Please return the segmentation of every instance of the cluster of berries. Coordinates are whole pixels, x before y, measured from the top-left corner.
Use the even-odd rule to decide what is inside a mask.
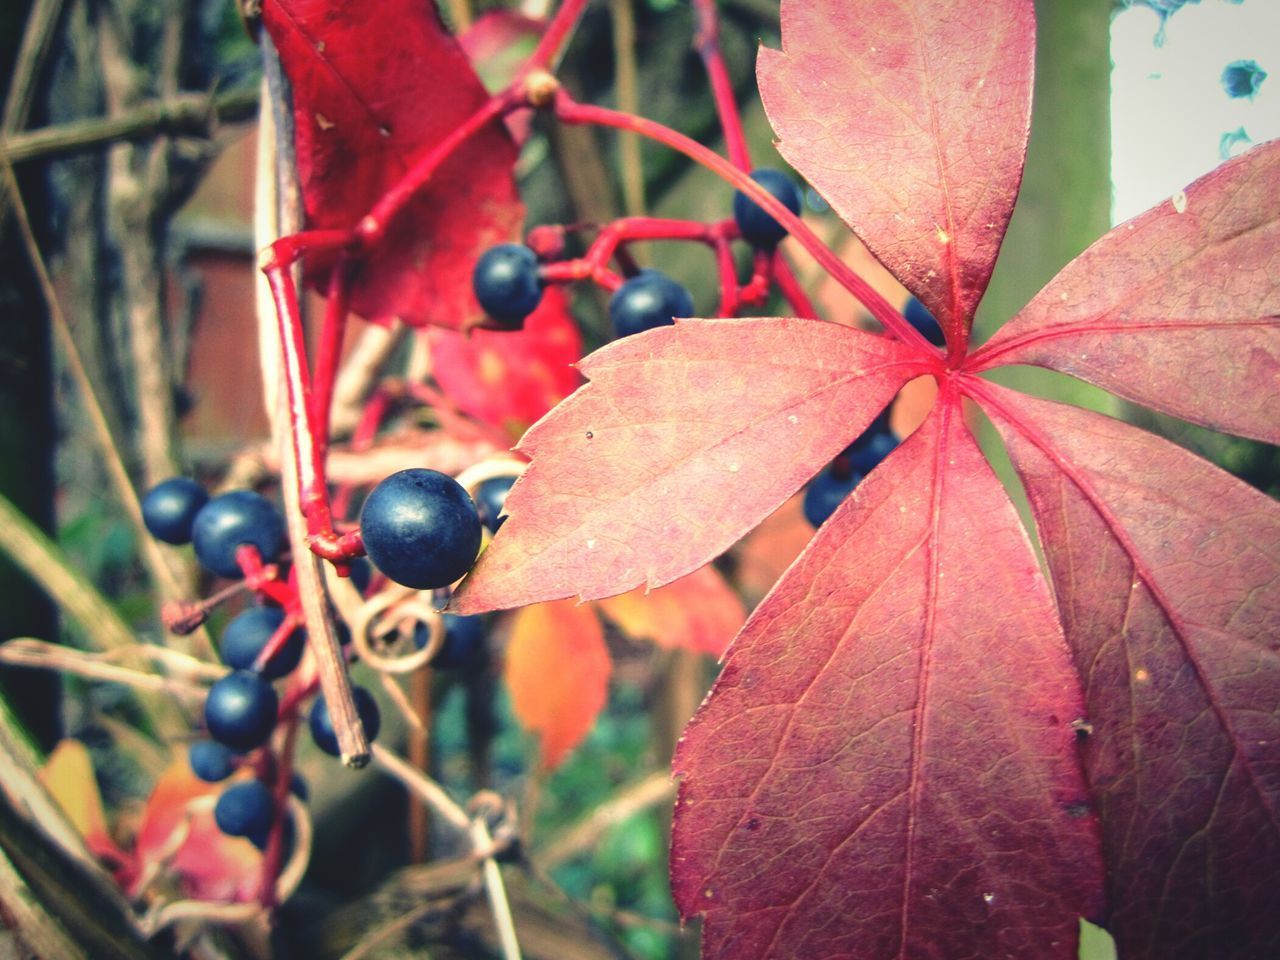
[[[220,637],[219,656],[231,671],[211,685],[204,706],[204,726],[209,738],[192,743],[188,758],[195,776],[212,783],[225,781],[242,766],[254,770],[255,778],[229,783],[217,800],[213,815],[221,831],[264,847],[279,810],[271,780],[283,774],[270,762],[257,762],[254,752],[267,745],[279,721],[316,690],[313,678],[291,684],[283,708],[274,683],[290,679],[303,658],[307,640],[292,585],[264,567],[279,560],[286,539],[284,519],[273,503],[256,493],[242,489],[211,497],[197,482],[182,477],[165,480],[146,493],[141,503],[146,529],[159,540],[176,545],[191,544],[202,567],[219,576],[239,580],[252,570],[258,574],[249,585],[266,600],[232,617]],[[359,518],[366,552],[385,577],[418,589],[445,588],[467,572],[479,551],[482,525],[496,531],[514,476],[492,476],[476,486],[476,502],[455,480],[434,470],[410,469],[392,475],[371,490]],[[430,665],[440,670],[478,670],[486,661],[486,627],[484,617],[443,616],[444,638]],[[324,697],[316,694],[308,716],[312,739],[323,752],[340,755],[336,734]],[[368,740],[376,738],[381,722],[377,702],[366,688],[355,686],[351,692]],[[363,595],[371,587],[372,571],[361,557],[351,564],[351,578]],[[426,647],[431,631],[419,623],[413,638],[419,649]],[[339,621],[339,639],[350,654],[349,631]]]
[[[544,285],[537,256],[530,247],[519,244],[502,244],[489,249],[479,258],[473,273],[473,289],[478,302],[499,326],[509,329],[519,328],[540,303]],[[674,318],[694,315],[692,296],[686,288],[660,271],[645,268],[626,280],[610,295],[608,313],[617,337],[629,336],[659,326],[673,324]],[[744,193],[736,192],[733,201],[733,211],[739,234],[755,249],[772,250],[786,235],[786,229]],[[800,189],[789,176],[777,170],[763,168],[752,172],[751,177],[796,215],[801,211]]]

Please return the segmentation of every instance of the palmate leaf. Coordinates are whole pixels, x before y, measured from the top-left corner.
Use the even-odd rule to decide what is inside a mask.
[[[932,417],[855,491],[766,598],[729,650],[722,676],[682,742],[671,878],[684,916],[705,915],[704,955],[714,958],[1074,957],[1078,916],[1101,919],[1116,930],[1124,960],[1271,957],[1280,938],[1275,652],[1279,535],[1275,505],[1162,441],[989,386],[974,375],[1004,363],[1043,363],[1197,421],[1264,438],[1276,432],[1276,229],[1280,188],[1275,145],[1258,148],[1091,247],[983,351],[967,356],[967,327],[987,279],[1020,175],[1031,70],[1030,0],[879,2],[788,0],[783,7],[783,51],[761,56],[761,85],[784,153],[947,325],[951,351],[944,364],[907,346],[800,321],[683,322],[612,346],[583,364],[590,383],[535,426],[522,444],[534,461],[507,503],[512,516],[461,593],[469,611],[573,594],[588,597],[666,582],[725,548],[857,434],[906,376],[932,372],[941,385]],[[1053,600],[1009,504],[963,424],[965,397],[978,401],[1001,427],[1030,492],[1054,586]]]
[[[430,0],[381,0],[375,11],[363,5],[322,0],[263,0],[262,16],[292,87],[299,169],[308,229],[351,230],[415,162],[486,102],[487,93],[456,40],[445,31]],[[470,276],[476,259],[488,246],[510,239],[524,218],[514,181],[515,147],[500,120],[459,148],[390,225],[387,234],[358,275],[353,286],[351,308],[366,319],[381,322],[397,317],[415,326],[430,324],[459,328],[482,315],[471,291]],[[308,280],[324,289],[329,264],[308,262]]]

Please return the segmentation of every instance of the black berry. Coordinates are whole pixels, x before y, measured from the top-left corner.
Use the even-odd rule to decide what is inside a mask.
[[[624,282],[611,296],[608,306],[609,316],[618,337],[629,336],[658,326],[674,324],[674,317],[691,317],[694,309],[691,295],[687,289],[661,272],[654,270],[644,270]]]
[[[264,846],[274,817],[274,800],[270,791],[262,782],[255,779],[230,785],[219,796],[214,809],[214,819],[220,830],[226,835],[247,838],[260,847]]]
[[[477,485],[474,492],[474,498],[481,523],[495,534],[505,518],[500,516],[508,494],[517,479],[513,474],[487,478]]]
[[[257,748],[266,742],[275,726],[278,708],[278,698],[270,683],[258,675],[248,671],[236,671],[216,681],[208,691],[204,714],[206,727],[213,738],[231,749],[243,752]]]
[[[255,547],[264,561],[272,561],[280,551],[285,539],[285,525],[283,517],[271,502],[251,491],[237,490],[214,497],[196,514],[192,530],[192,541],[197,558],[203,567],[220,576],[235,579],[243,575],[236,561],[236,551],[241,545],[249,544]]]
[[[324,752],[337,757],[340,753],[336,734],[326,701],[322,695],[314,701],[309,718],[309,725],[313,739],[318,747]],[[354,686],[352,692],[354,702],[367,739],[372,742],[376,737],[380,728],[380,713],[376,702],[364,687]]]
[[[429,589],[446,586],[464,575],[474,563],[481,540],[481,527],[475,505],[463,487],[446,475],[432,470],[416,468],[394,473],[377,485],[365,501],[360,517],[362,539],[369,558],[380,571],[395,582],[417,589]]]
[[[486,636],[487,632],[486,618],[482,616],[465,616],[445,613],[443,617],[444,638],[440,648],[429,663],[433,668],[442,670],[464,672],[477,670],[484,665],[487,658]],[[430,634],[424,624],[419,623],[415,629],[414,638],[416,646],[420,649],[426,646]]]
[[[492,318],[507,327],[517,328],[538,305],[542,295],[542,284],[538,274],[538,262],[535,253],[528,247],[518,244],[502,244],[486,251],[477,262],[472,275],[473,290],[479,303]]]
[[[862,479],[862,475],[848,471],[836,471],[828,468],[824,470],[811,481],[805,493],[803,504],[803,512],[809,523],[815,527],[821,526]]]
[[[235,755],[226,745],[212,740],[200,740],[191,744],[188,755],[190,766],[196,777],[206,782],[220,782],[230,776],[236,767]]]
[[[203,487],[193,480],[183,477],[175,477],[163,481],[153,487],[142,497],[141,506],[144,523],[148,531],[157,539],[170,544],[182,545],[191,542],[193,522],[197,514],[209,500],[208,494]]]
[[[285,611],[275,607],[252,607],[239,614],[229,622],[221,640],[220,651],[223,662],[237,670],[251,669],[264,647],[285,621]],[[262,674],[269,681],[289,674],[300,662],[304,650],[305,634],[301,629],[295,629],[263,667]]]
[[[918,299],[913,296],[908,301],[903,310],[903,316],[922,336],[932,344],[939,346],[945,346],[945,337],[935,317]]]
[[[786,228],[743,192],[736,190],[733,200],[734,218],[744,239],[754,247],[767,249],[776,246],[787,234]],[[799,215],[802,203],[800,188],[787,174],[773,168],[760,168],[750,173],[750,178],[766,190],[794,214]]]

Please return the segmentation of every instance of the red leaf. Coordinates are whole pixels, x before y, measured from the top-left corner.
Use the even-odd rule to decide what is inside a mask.
[[[463,412],[517,436],[575,389],[583,379],[573,366],[582,356],[582,339],[569,312],[564,291],[553,287],[545,290],[541,305],[526,319],[523,330],[505,332],[476,329],[466,335],[441,329],[429,330],[434,378]]]
[[[713,566],[707,565],[667,585],[647,593],[641,588],[599,602],[603,613],[633,639],[645,638],[664,648],[682,648],[720,657],[743,624],[746,614],[742,601]]]
[[[954,344],[966,338],[974,310],[987,284],[1020,182],[1030,117],[1034,20],[1031,0],[930,0],[868,0],[783,0],[782,9],[783,51],[761,49],[757,69],[760,91],[783,156],[807,178],[874,253],[934,313]]]
[[[1082,675],[1093,734],[1085,755],[1090,781],[1100,803],[1112,906],[1111,926],[1125,960],[1280,957],[1280,704],[1280,505],[1182,449],[1130,426],[1086,412],[986,387],[987,409],[1004,437],[1028,492],[1044,544],[1067,634]]]
[[[704,958],[1076,958],[1077,916],[1097,913],[1102,872],[1072,722],[1083,714],[1078,687],[1046,584],[1013,507],[964,426],[954,395],[845,501],[749,620],[707,702],[686,730],[674,767],[682,775],[672,851],[673,890],[684,917],[705,913]]]
[[[1217,168],[1174,198],[1110,232],[1069,265],[973,359],[976,365],[1027,363],[1049,367],[1095,383],[1134,401],[1212,427],[1280,444],[1280,420],[1274,402],[1280,390],[1280,275],[1275,266],[1280,244],[1280,141],[1258,147]]]
[[[508,521],[454,596],[453,606],[468,613],[576,594],[588,600],[623,592],[639,584],[657,587],[690,572],[721,553],[779,505],[862,430],[921,364],[905,345],[845,327],[795,319],[685,321],[618,341],[590,356],[581,367],[591,381],[530,430],[519,446],[536,460],[507,498]]]
[[[543,766],[552,770],[588,734],[606,700],[608,679],[612,669],[598,617],[592,607],[562,602],[531,605],[514,614],[505,661],[505,678],[511,694],[513,712],[523,727],[539,736]]]
[[[351,229],[420,158],[484,104],[488,96],[457,42],[445,32],[433,5],[425,0],[383,0],[374,11],[357,4],[336,4],[328,0],[266,0],[262,18],[292,83],[299,165],[309,229]],[[397,316],[412,324],[460,327],[481,314],[470,289],[470,273],[480,252],[511,237],[523,218],[512,174],[516,151],[501,122],[496,122],[457,151],[398,217],[354,283],[352,309],[369,320],[384,321]],[[327,282],[328,264],[308,264],[308,280],[322,287]]]

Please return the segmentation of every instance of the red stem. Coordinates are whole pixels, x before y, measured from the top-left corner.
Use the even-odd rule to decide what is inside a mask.
[[[719,39],[719,22],[715,0],[694,0],[697,28],[694,44],[707,72],[717,113],[724,133],[730,161],[740,169],[750,171],[751,160],[731,81],[722,54]]]
[[[790,265],[780,250],[774,252],[774,276],[781,292],[790,305],[796,316],[809,319],[818,319],[818,315],[809,297],[797,279]]]
[[[521,67],[517,82],[531,71],[539,69],[551,70],[559,59],[565,45],[590,0],[567,0],[564,4],[559,8],[543,33],[534,51]]]
[[[309,409],[317,462],[323,463],[327,453],[330,436],[330,419],[333,394],[349,310],[353,265],[349,252],[343,250],[331,272],[325,310],[317,352]]]
[[[925,356],[942,356],[943,352],[923,338],[890,303],[824,244],[802,220],[743,172],[710,150],[676,131],[650,120],[601,107],[577,103],[561,88],[556,94],[555,109],[557,119],[570,124],[590,124],[632,131],[661,143],[703,165],[743,192],[781,224],[810,253],[823,269],[857,298],[874,318],[904,342],[912,344]]]

